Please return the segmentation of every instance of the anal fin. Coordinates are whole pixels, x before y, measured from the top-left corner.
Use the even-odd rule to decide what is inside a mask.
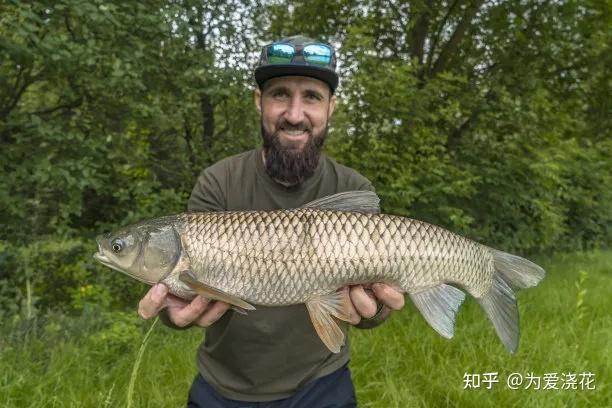
[[[306,304],[311,320],[316,331],[323,343],[334,353],[340,352],[341,348],[344,344],[345,336],[334,317],[349,322],[351,319],[350,312],[351,302],[347,291],[345,290],[311,298]]]
[[[441,335],[447,338],[452,338],[454,334],[454,329],[455,317],[459,307],[465,298],[465,293],[459,289],[447,284],[440,284],[440,285],[417,292],[409,293],[412,300],[430,326]]]
[[[179,274],[179,279],[198,294],[208,298],[225,302],[233,306],[233,309],[245,315],[247,310],[255,310],[255,307],[239,298],[207,285],[197,280],[190,271],[184,271]]]

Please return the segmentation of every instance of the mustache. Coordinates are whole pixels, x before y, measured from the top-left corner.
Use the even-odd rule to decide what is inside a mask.
[[[290,131],[296,130],[301,131],[306,131],[310,132],[312,131],[312,127],[309,123],[304,121],[297,123],[291,123],[287,121],[284,119],[280,119],[276,126],[278,130],[282,129]]]

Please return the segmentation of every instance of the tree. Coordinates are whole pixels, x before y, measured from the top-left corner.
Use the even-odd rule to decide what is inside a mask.
[[[583,143],[610,131],[601,129],[601,110],[589,102],[588,83],[602,84],[610,40],[606,25],[610,11],[599,2],[477,1],[463,0],[422,2],[354,0],[335,3],[327,9],[319,1],[296,2],[270,9],[270,31],[279,36],[302,31],[339,45],[343,78],[340,92],[343,102],[331,138],[333,153],[362,170],[376,184],[386,210],[432,221],[489,243],[517,250],[541,250],[572,241],[583,232],[574,228],[584,223],[567,210],[574,200],[582,201],[572,183],[578,182],[583,195],[607,197],[609,193],[601,187],[611,163],[602,156],[606,143]],[[587,217],[589,225],[599,225],[596,242],[609,242],[610,212],[599,208]],[[598,169],[593,178],[583,178],[583,170],[591,160]],[[597,114],[599,120],[589,121],[585,115]]]

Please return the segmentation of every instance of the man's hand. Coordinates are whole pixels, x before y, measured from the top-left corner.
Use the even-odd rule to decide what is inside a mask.
[[[161,310],[166,309],[168,317],[173,324],[179,327],[186,327],[192,324],[202,327],[208,327],[216,321],[229,309],[229,305],[221,301],[211,302],[210,300],[200,296],[195,297],[192,301],[187,301],[168,293],[168,288],[162,284],[155,284],[139,302],[138,313],[144,319],[149,319],[158,315]]]
[[[382,318],[386,317],[390,312],[390,310],[400,310],[404,305],[404,294],[391,286],[383,283],[375,283],[370,286],[356,285],[349,287],[349,294],[353,308],[351,311],[351,324],[356,325],[360,323],[362,319],[371,319],[377,314],[378,308],[378,303],[383,304]]]

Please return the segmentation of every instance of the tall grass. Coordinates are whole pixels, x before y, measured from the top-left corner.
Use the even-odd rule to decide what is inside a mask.
[[[476,407],[487,406],[510,407],[611,407],[610,373],[612,365],[610,342],[612,335],[612,252],[591,253],[560,255],[538,261],[547,269],[547,277],[538,287],[518,293],[521,316],[521,344],[516,354],[509,354],[498,339],[484,313],[473,300],[467,300],[459,312],[454,340],[445,340],[434,332],[410,303],[380,328],[369,331],[353,330],[351,337],[352,360],[351,367],[361,407]],[[93,308],[77,318],[51,314],[42,317],[3,322],[0,331],[0,407],[121,407],[131,404],[135,407],[184,407],[189,387],[195,373],[195,351],[202,338],[202,330],[173,331],[163,326],[140,321],[133,312],[101,313]],[[504,382],[511,372],[534,375],[594,372],[596,390],[560,390],[509,389]],[[498,372],[499,382],[490,389],[464,389],[464,373]]]
[[[454,339],[449,341],[439,336],[430,329],[413,306],[409,305],[389,322],[375,331],[354,333],[352,367],[361,405],[367,407],[421,407],[442,406],[473,407],[488,406],[511,407],[604,407],[611,406],[610,373],[612,362],[610,343],[612,336],[612,280],[612,252],[562,256],[542,261],[547,270],[547,278],[537,287],[517,293],[521,318],[521,343],[517,354],[508,353],[496,336],[492,326],[474,299],[468,299],[459,311]],[[505,383],[506,377],[514,372],[542,376],[547,373],[572,373],[595,372],[596,390],[559,390],[509,389]],[[491,389],[464,389],[463,374],[498,372],[499,383]]]
[[[126,407],[129,408],[133,407],[134,391],[134,386],[139,370],[142,360],[142,358],[147,346],[151,335],[155,326],[158,322],[159,318],[155,318],[149,329],[146,333],[143,340],[141,345],[138,351],[137,357],[135,362],[130,376],[127,394],[126,401]]]

